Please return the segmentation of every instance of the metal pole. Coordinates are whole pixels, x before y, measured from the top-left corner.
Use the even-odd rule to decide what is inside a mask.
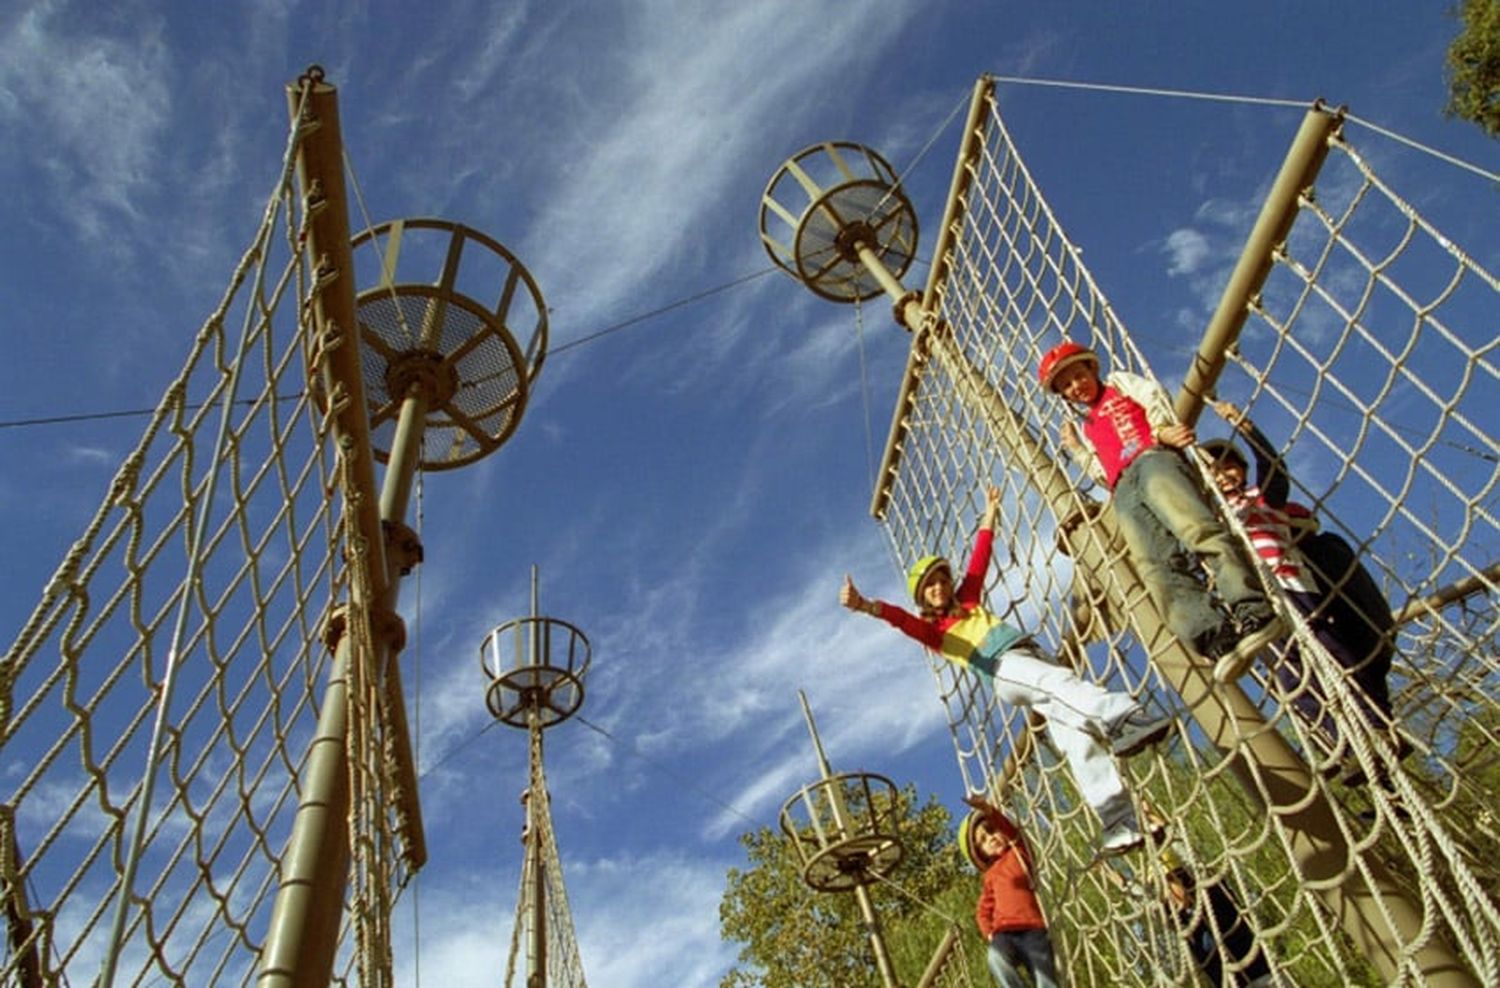
[[[15,881],[6,881],[0,892],[4,899],[3,910],[7,928],[7,944],[15,960],[13,970],[20,988],[44,988],[43,969],[39,949],[39,941],[30,918],[31,910],[27,899],[23,861],[12,818],[7,814],[0,818],[0,827],[6,834],[4,851],[8,854],[11,867],[7,871],[16,876]]]
[[[349,873],[350,852],[348,840],[349,784],[346,756],[348,676],[353,637],[346,631],[339,639],[300,786],[301,799],[283,862],[279,887],[256,981],[265,988],[326,986],[331,978]],[[318,127],[302,137],[298,166],[300,183],[310,199],[316,190],[326,204],[310,221],[309,249],[322,271],[332,272],[334,278],[313,296],[314,319],[322,335],[334,338],[322,370],[324,395],[339,406],[333,429],[345,464],[359,491],[374,492],[374,468],[359,352],[336,88],[314,80],[306,104]],[[353,602],[393,612],[395,583],[387,569],[381,507],[404,511],[411,478],[400,470],[387,470],[386,494],[378,506],[371,496],[347,500],[344,507],[366,548],[373,600]],[[376,642],[377,660],[386,670],[394,756],[403,797],[404,837],[414,865],[419,867],[426,855],[398,673],[384,642]],[[288,107],[296,114],[303,95],[300,83],[288,87]]]
[[[1391,980],[1401,974],[1403,944],[1425,942],[1410,958],[1433,985],[1475,985],[1451,950],[1427,930],[1423,916],[1374,857],[1362,857],[1362,874],[1344,874],[1351,853],[1325,795],[1314,786],[1304,763],[1237,685],[1213,687],[1207,668],[1170,632],[1125,551],[1110,507],[1091,520],[1075,518],[1077,502],[1069,478],[979,369],[968,361],[933,308],[918,320],[911,318],[912,298],[870,250],[859,255],[886,291],[917,332],[907,373],[919,373],[926,362],[918,351],[922,346],[953,380],[971,409],[980,414],[1002,455],[1050,505],[1069,541],[1076,573],[1110,572],[1110,611],[1132,615],[1143,646],[1162,678],[1177,692],[1211,744],[1236,753],[1230,767],[1252,799],[1266,801],[1286,836],[1301,879],[1313,888],[1362,952]],[[981,140],[977,113],[972,110],[957,170],[964,173]],[[946,233],[958,221],[963,195],[952,198],[940,229]],[[975,91],[975,104],[987,103],[993,86],[982,84]],[[1311,140],[1315,129],[1306,120],[1298,139]],[[940,257],[931,268],[935,280],[947,267]],[[932,280],[924,297],[930,303],[937,299]],[[885,460],[892,465],[895,429]],[[884,505],[884,496],[876,494],[875,506]],[[891,474],[883,473],[879,483],[888,484]],[[913,390],[903,381],[902,394]]]
[[[350,860],[347,824],[349,795],[346,753],[348,677],[352,636],[346,631],[339,640],[302,781],[303,794],[282,866],[282,877],[265,946],[262,952],[257,983],[268,988],[308,988],[328,984],[331,974]]]
[[[533,762],[531,766],[532,792],[527,806],[531,819],[529,854],[533,863],[531,969],[528,979],[528,988],[545,988],[547,981],[547,930],[545,861],[542,852],[542,834],[537,822],[544,810],[539,801],[547,798],[546,792],[536,784],[540,776],[543,739],[539,708],[534,705],[529,714],[529,729]]]
[[[1422,598],[1410,601],[1394,615],[1394,626],[1399,627],[1429,613],[1435,613],[1447,606],[1483,592],[1492,592],[1495,585],[1500,582],[1500,564],[1493,564],[1478,573],[1461,579]]]
[[[1195,424],[1205,399],[1212,395],[1228,351],[1236,341],[1248,315],[1249,307],[1272,270],[1274,250],[1282,243],[1296,218],[1299,198],[1314,181],[1328,152],[1328,141],[1341,119],[1315,105],[1305,116],[1287,156],[1277,176],[1209,324],[1175,402],[1175,412],[1183,423]]]
[[[863,884],[856,884],[853,889],[867,935],[883,984],[888,988],[898,988],[894,970],[868,890]],[[833,781],[833,773],[816,728],[811,709],[804,692],[799,688],[798,694],[819,764],[821,778],[827,782],[837,830],[841,837],[848,835],[850,828],[847,809],[840,786]]]
[[[938,979],[942,974],[949,960],[950,955],[959,938],[959,934],[956,927],[950,926],[946,930],[943,938],[915,988],[934,988],[939,984]]]

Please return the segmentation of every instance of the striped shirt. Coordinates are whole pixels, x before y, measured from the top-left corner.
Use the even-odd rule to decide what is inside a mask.
[[[1287,512],[1266,503],[1258,486],[1250,486],[1228,495],[1226,499],[1245,527],[1255,551],[1271,572],[1279,585],[1286,590],[1315,594],[1317,590],[1315,581],[1301,554],[1293,545]]]

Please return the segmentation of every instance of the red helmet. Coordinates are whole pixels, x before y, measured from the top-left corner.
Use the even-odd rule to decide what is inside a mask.
[[[1039,378],[1042,385],[1047,391],[1052,391],[1055,378],[1062,369],[1073,364],[1086,361],[1092,363],[1097,370],[1099,363],[1096,353],[1086,346],[1072,341],[1066,341],[1050,349],[1043,357],[1039,366]]]

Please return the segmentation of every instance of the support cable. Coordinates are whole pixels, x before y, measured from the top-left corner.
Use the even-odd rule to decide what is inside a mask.
[[[1001,83],[1187,99],[1304,109],[1308,106],[1308,101],[1160,88],[1081,82],[1069,80],[1041,79],[988,74],[988,78]],[[1486,169],[1441,151],[1349,112],[1344,111],[1345,119],[1385,137],[1494,182],[1500,181],[1500,173]]]
[[[856,339],[858,348],[867,466],[870,483],[872,490],[877,480],[876,473],[877,467],[874,450],[874,441],[871,420],[871,394],[870,390],[862,313],[864,306],[856,299],[854,304]]]
[[[585,726],[612,741],[625,747],[637,756],[651,764],[685,787],[694,791],[717,806],[753,826],[770,826],[762,821],[754,818],[732,805],[720,799],[699,786],[687,777],[668,768],[657,760],[646,754],[635,744],[620,738],[601,726],[595,724],[580,715],[574,717]]]

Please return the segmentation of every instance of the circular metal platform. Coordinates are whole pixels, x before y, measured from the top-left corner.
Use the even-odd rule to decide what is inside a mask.
[[[902,803],[896,785],[887,777],[869,773],[844,773],[829,776],[803,787],[782,806],[779,816],[781,830],[791,841],[802,867],[802,876],[809,886],[821,892],[843,892],[872,882],[895,867],[904,854],[897,832]]]
[[[803,879],[810,887],[821,892],[845,892],[859,886],[869,884],[894,869],[903,857],[903,847],[895,837],[877,834],[869,834],[831,845],[809,859],[803,866]]]
[[[586,636],[573,624],[549,617],[526,617],[508,622],[490,631],[480,646],[481,666],[490,682],[486,692],[486,705],[494,717],[513,727],[530,727],[534,713],[543,729],[568,718],[580,708],[584,699],[584,678],[591,660],[591,648]]]
[[[898,281],[915,258],[918,234],[916,214],[891,166],[875,151],[852,142],[826,142],[809,147],[788,159],[769,182],[763,194],[759,225],[762,241],[773,262],[821,296],[839,302],[861,301],[882,293],[883,287],[860,259],[858,247],[869,248]]]
[[[425,410],[421,465],[426,471],[456,468],[481,458],[501,446],[517,428],[546,351],[547,315],[543,298],[527,270],[498,242],[461,224],[435,219],[409,219],[390,222],[361,233],[352,240],[360,283],[375,282],[357,294],[356,305],[372,445],[381,461],[387,459],[404,400],[418,394]],[[496,303],[475,301],[479,291]]]

